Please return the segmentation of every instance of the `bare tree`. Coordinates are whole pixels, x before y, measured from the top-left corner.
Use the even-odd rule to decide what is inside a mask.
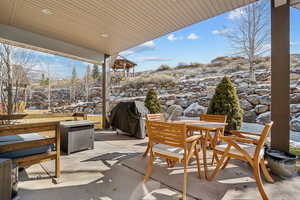
[[[85,87],[84,85],[86,97],[86,101],[89,101],[89,90],[90,78],[91,74],[90,65],[87,65],[85,77],[84,75],[84,83]]]
[[[18,111],[19,106],[22,101],[26,103],[26,88],[29,84],[29,80],[27,76],[30,71],[35,64],[34,59],[34,54],[31,52],[20,48],[5,44],[0,44],[0,73],[1,77],[0,82],[0,101],[2,105],[3,112],[10,115]]]
[[[76,100],[76,90],[77,78],[77,74],[76,69],[73,65],[71,80],[72,96],[72,98],[71,98],[74,103]]]
[[[261,56],[270,50],[269,44],[270,40],[270,23],[268,1],[264,0],[261,0],[238,10],[239,15],[236,17],[235,22],[232,28],[228,28],[225,30],[231,30],[224,34],[229,40],[231,42],[231,46],[233,50],[235,55],[239,55],[244,57],[248,60],[249,64],[249,78],[250,82],[256,82],[255,71],[255,61],[257,57]]]

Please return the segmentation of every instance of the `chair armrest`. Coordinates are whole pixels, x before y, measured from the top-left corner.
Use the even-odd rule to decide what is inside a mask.
[[[233,130],[229,132],[232,133],[234,135],[241,137],[246,137],[242,135],[246,135],[259,136],[262,136],[260,134],[256,133],[247,132],[241,131]]]
[[[235,141],[243,143],[253,144],[257,145],[258,143],[259,142],[255,139],[246,138],[242,137],[238,137],[226,136],[221,136],[219,137],[222,141],[223,140],[228,142]]]
[[[186,139],[185,141],[189,143],[192,142],[193,142],[200,139],[202,137],[199,135],[194,135],[192,136],[191,136],[187,138]]]

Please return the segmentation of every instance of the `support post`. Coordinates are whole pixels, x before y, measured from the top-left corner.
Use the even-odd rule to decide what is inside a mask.
[[[278,5],[278,0],[271,0],[271,40],[272,44],[271,51],[271,118],[274,123],[271,134],[271,147],[281,151],[288,152],[289,150],[290,129],[289,125],[290,111],[289,104],[290,76],[290,35],[290,15],[289,0],[286,1],[286,4]]]
[[[109,89],[110,83],[110,66],[111,58],[109,55],[105,54],[104,57],[104,63],[102,67],[102,123],[103,129],[108,128],[108,121],[109,103],[109,98],[110,92],[109,94],[110,88]]]

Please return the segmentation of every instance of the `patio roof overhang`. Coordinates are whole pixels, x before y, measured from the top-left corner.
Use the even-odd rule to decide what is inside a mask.
[[[0,0],[0,39],[4,42],[9,42],[15,45],[64,56],[98,64],[102,62],[105,54],[110,55],[115,55],[129,48],[193,24],[245,5],[255,1],[255,0],[174,0],[145,0],[141,1],[125,0],[106,1],[66,0]]]
[[[137,45],[201,21],[205,20],[236,8],[244,6],[257,0],[145,0],[141,1],[133,0],[120,0],[108,1],[92,0],[88,1],[84,0],[0,0],[0,42],[2,41],[24,47],[56,54],[73,58],[93,63],[100,64],[104,61],[102,72],[103,77],[102,88],[103,109],[102,113],[104,122],[107,114],[107,103],[109,96],[107,92],[109,77],[109,69],[112,59],[120,52]],[[275,122],[272,131],[272,147],[279,150],[288,151],[289,147],[289,119],[290,115],[289,106],[289,53],[290,40],[289,36],[290,14],[290,5],[299,9],[299,0],[271,0],[272,4],[271,12],[272,18],[272,95],[272,109],[271,118]]]

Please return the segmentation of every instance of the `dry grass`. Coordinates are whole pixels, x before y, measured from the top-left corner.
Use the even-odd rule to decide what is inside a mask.
[[[300,171],[300,148],[292,147],[290,147],[290,152],[298,156],[297,165],[297,166]]]
[[[141,75],[137,77],[131,78],[123,82],[120,84],[126,87],[131,87],[144,85],[149,84],[159,84],[160,86],[176,84],[176,79],[172,76],[168,74],[164,73],[160,73],[156,74],[147,74]]]

